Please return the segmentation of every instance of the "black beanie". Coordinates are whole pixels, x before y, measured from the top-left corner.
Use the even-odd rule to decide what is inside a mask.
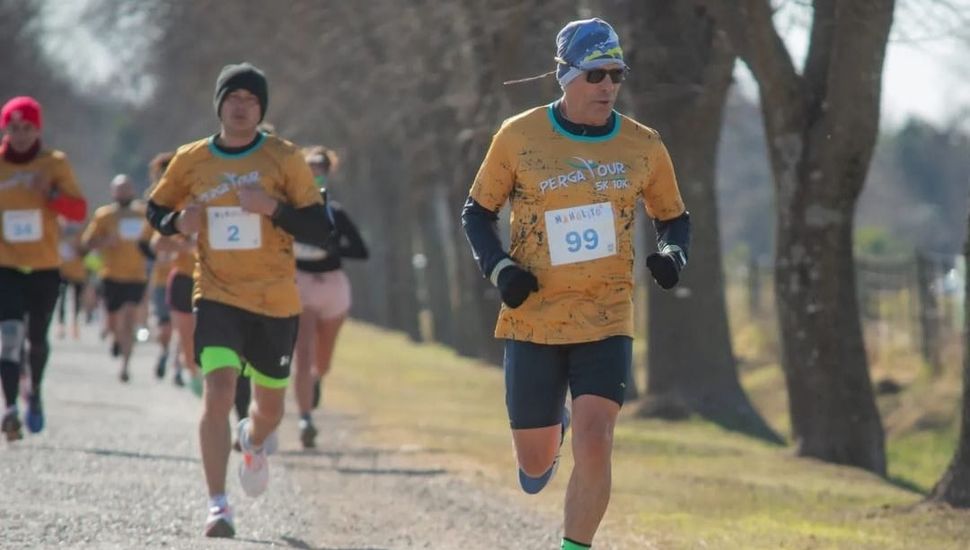
[[[218,119],[222,103],[226,96],[233,91],[240,89],[244,89],[257,96],[261,108],[260,123],[265,116],[268,104],[268,85],[265,75],[261,70],[246,62],[238,64],[231,64],[223,67],[217,79],[214,98],[214,106]]]

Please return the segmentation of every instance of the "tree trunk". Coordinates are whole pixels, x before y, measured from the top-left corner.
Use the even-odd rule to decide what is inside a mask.
[[[932,501],[943,502],[959,508],[970,508],[970,270],[969,268],[965,279],[964,312],[964,332],[963,387],[960,435],[957,448],[948,468],[931,492],[928,499]],[[967,239],[965,245],[965,264],[970,268],[970,215],[968,215],[967,230]]]
[[[428,306],[431,313],[433,325],[433,340],[448,346],[454,347],[456,343],[453,311],[451,300],[451,283],[448,271],[449,250],[454,245],[445,241],[454,234],[454,220],[449,220],[449,227],[445,228],[440,227],[438,217],[438,199],[440,188],[435,185],[420,203],[421,207],[418,214],[421,221],[421,235],[424,253],[427,258],[426,279],[428,294]]]
[[[417,287],[412,260],[413,250],[412,233],[415,222],[414,208],[407,178],[401,177],[394,168],[403,164],[398,151],[390,145],[384,149],[385,155],[381,163],[375,167],[376,181],[385,182],[382,200],[377,202],[383,205],[388,221],[386,234],[388,241],[384,259],[386,268],[385,277],[388,293],[389,317],[390,328],[404,332],[416,343],[421,340],[418,312]]]
[[[658,129],[671,154],[682,195],[692,218],[692,240],[689,265],[675,291],[663,291],[650,280],[648,288],[648,383],[646,399],[639,412],[644,416],[681,417],[694,412],[724,427],[781,443],[781,439],[755,410],[741,386],[732,349],[725,300],[715,187],[715,161],[721,128],[723,106],[731,80],[735,55],[715,22],[705,11],[689,4],[655,0],[633,4],[622,19],[631,30],[623,34],[638,37],[634,47],[626,49],[632,70],[627,93],[632,95],[635,112],[641,121]],[[698,336],[703,334],[703,345],[699,345]]]
[[[867,173],[878,131],[881,75],[893,10],[893,0],[869,0],[865,2],[816,1],[809,49],[803,74],[798,74],[771,20],[772,10],[769,0],[743,0],[731,10],[718,2],[707,2],[729,33],[732,42],[758,81],[770,158],[776,187],[777,223],[775,283],[782,349],[782,362],[789,394],[790,415],[798,454],[832,462],[857,466],[886,475],[884,435],[871,384],[859,316],[852,245],[854,209]]]

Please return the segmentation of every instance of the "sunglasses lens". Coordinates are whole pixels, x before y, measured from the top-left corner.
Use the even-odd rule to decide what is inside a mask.
[[[588,83],[600,83],[604,79],[606,75],[606,71],[602,69],[597,69],[593,70],[587,71],[586,75],[586,79]]]
[[[624,82],[626,75],[626,69],[614,69],[610,70],[600,69],[594,69],[592,70],[586,71],[586,82],[595,84],[602,82],[607,75],[608,75],[613,84]]]

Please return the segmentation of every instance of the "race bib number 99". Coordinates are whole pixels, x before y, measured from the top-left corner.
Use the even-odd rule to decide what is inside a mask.
[[[545,212],[545,217],[551,265],[555,266],[592,260],[616,254],[616,235],[613,210],[610,202],[593,204]]]
[[[244,212],[241,207],[207,207],[208,237],[210,247],[214,250],[248,250],[261,248],[261,222],[259,214]]]
[[[28,210],[11,210],[3,211],[2,216],[3,238],[8,242],[14,243],[19,242],[33,242],[40,241],[42,237],[43,231],[41,212],[38,208]]]

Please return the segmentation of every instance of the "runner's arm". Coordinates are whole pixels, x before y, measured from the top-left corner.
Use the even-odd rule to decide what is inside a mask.
[[[656,230],[658,250],[662,253],[675,253],[679,250],[683,254],[683,258],[678,258],[679,267],[682,268],[686,265],[689,254],[691,231],[690,213],[686,211],[684,213],[670,220],[654,220],[653,223]]]
[[[57,157],[59,161],[55,167],[54,184],[47,198],[47,207],[56,212],[68,220],[78,222],[83,221],[87,215],[87,203],[78,186],[72,169],[66,157],[62,153],[58,153]]]
[[[342,208],[333,208],[335,226],[338,237],[337,243],[340,257],[345,258],[366,260],[369,256],[369,252],[357,228],[350,218]]]
[[[188,199],[188,193],[183,183],[185,168],[191,161],[187,160],[180,149],[171,160],[168,166],[155,186],[151,189],[146,210],[146,217],[152,227],[165,237],[179,233],[175,223],[180,213],[174,208]]]
[[[271,218],[274,224],[293,236],[299,242],[321,247],[325,246],[333,228],[325,207],[322,203],[313,204],[300,208],[296,208],[282,201],[278,201],[278,205]]]
[[[655,135],[652,139],[650,154],[653,168],[647,183],[644,187],[642,195],[647,213],[653,220],[657,235],[658,253],[672,257],[677,264],[678,271],[686,265],[689,251],[691,229],[690,216],[685,207],[679,190],[673,165],[668,151],[660,139],[660,135]]]
[[[179,211],[160,205],[153,200],[149,200],[146,211],[146,216],[151,226],[163,236],[170,236],[178,233],[175,222],[179,214]]]
[[[494,279],[497,274],[492,272],[502,263],[500,269],[515,264],[503,248],[499,235],[497,224],[498,214],[479,204],[476,200],[469,196],[462,210],[461,221],[467,239],[471,247],[473,255],[485,278]]]
[[[509,200],[515,183],[515,157],[508,152],[514,148],[510,143],[510,139],[504,123],[494,137],[472,185],[461,215],[462,225],[476,261],[481,269],[483,276],[491,281],[493,285],[499,286],[498,277],[503,270],[510,267],[517,267],[516,263],[504,249],[499,236],[497,225],[498,213]]]

